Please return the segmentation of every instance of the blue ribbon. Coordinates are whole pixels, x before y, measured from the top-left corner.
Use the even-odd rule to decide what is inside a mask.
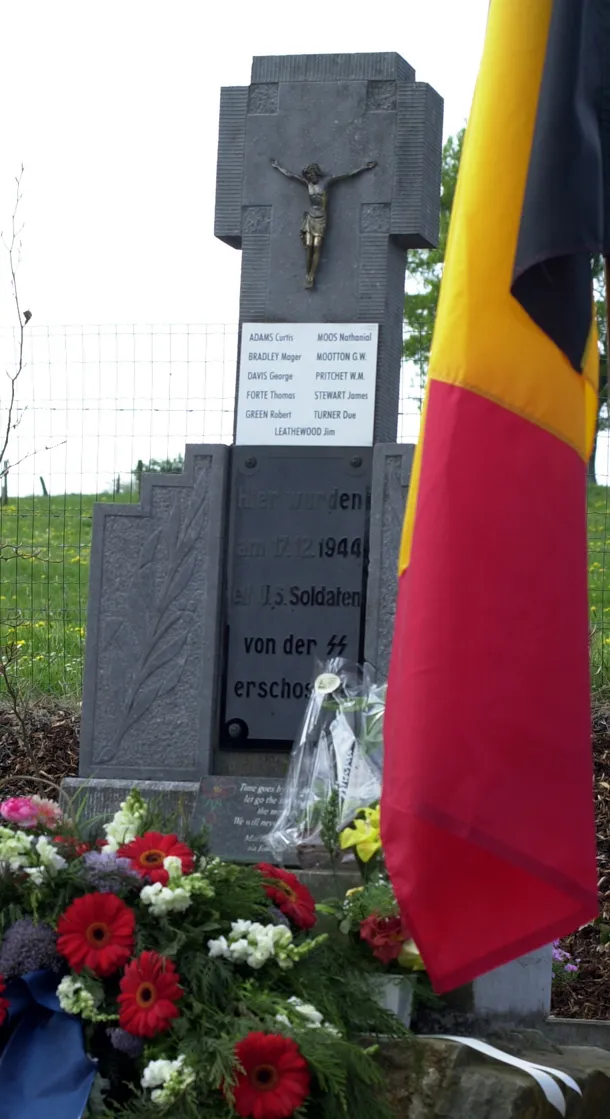
[[[28,974],[10,983],[4,995],[10,1002],[9,1016],[14,1028],[0,1057],[0,1119],[82,1119],[96,1072],[96,1064],[86,1055],[81,1020],[62,1011],[56,993],[59,976],[48,970],[39,970]]]

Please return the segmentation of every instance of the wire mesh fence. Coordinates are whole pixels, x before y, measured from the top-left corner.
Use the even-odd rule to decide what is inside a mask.
[[[0,508],[0,641],[13,658],[13,669],[21,683],[45,694],[79,696],[82,682],[93,505],[98,501],[138,501],[140,473],[145,469],[179,469],[186,443],[232,441],[237,347],[237,325],[30,327],[26,333],[25,366],[17,382]],[[594,668],[597,679],[605,678],[605,665],[610,663],[610,529],[607,494],[609,463],[607,432],[599,436],[596,462],[598,483],[589,492],[590,573]],[[423,392],[421,362],[403,365],[398,432],[399,441],[417,442]],[[12,373],[18,357],[18,338],[12,329],[0,330],[1,368]],[[7,396],[0,385],[0,444],[8,423]]]

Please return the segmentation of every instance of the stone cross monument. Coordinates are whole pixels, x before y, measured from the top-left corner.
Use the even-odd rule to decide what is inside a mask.
[[[89,810],[102,813],[119,801],[132,782],[189,814],[197,801],[199,816],[209,824],[214,849],[231,857],[256,858],[265,852],[259,840],[276,813],[290,744],[298,729],[315,661],[337,653],[387,669],[396,589],[396,559],[413,448],[396,446],[406,251],[434,245],[438,229],[443,101],[398,54],[384,53],[254,58],[250,86],[221,90],[215,235],[242,252],[239,365],[235,446],[188,446],[183,476],[144,476],[139,506],[102,505],[95,508],[79,776],[64,791],[87,797]]]

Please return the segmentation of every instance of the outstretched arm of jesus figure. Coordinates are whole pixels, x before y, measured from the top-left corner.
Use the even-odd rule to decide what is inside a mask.
[[[300,175],[282,167],[276,160],[272,159],[271,162],[272,166],[286,177],[306,184],[306,179]]]
[[[377,161],[369,161],[364,165],[350,172],[334,176],[330,180],[331,184],[354,177],[368,170],[374,169],[377,165]]]

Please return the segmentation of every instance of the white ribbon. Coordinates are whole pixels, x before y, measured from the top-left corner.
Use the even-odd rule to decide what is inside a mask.
[[[581,1091],[574,1079],[565,1072],[509,1055],[484,1042],[477,1039],[444,1035],[422,1035],[434,1039],[451,1041],[457,1044],[467,1046],[495,1060],[517,1068],[529,1074],[539,1085],[543,1092],[546,1099],[562,1116],[566,1116],[566,1101],[562,1091],[555,1082],[555,1078],[580,1095]]]

